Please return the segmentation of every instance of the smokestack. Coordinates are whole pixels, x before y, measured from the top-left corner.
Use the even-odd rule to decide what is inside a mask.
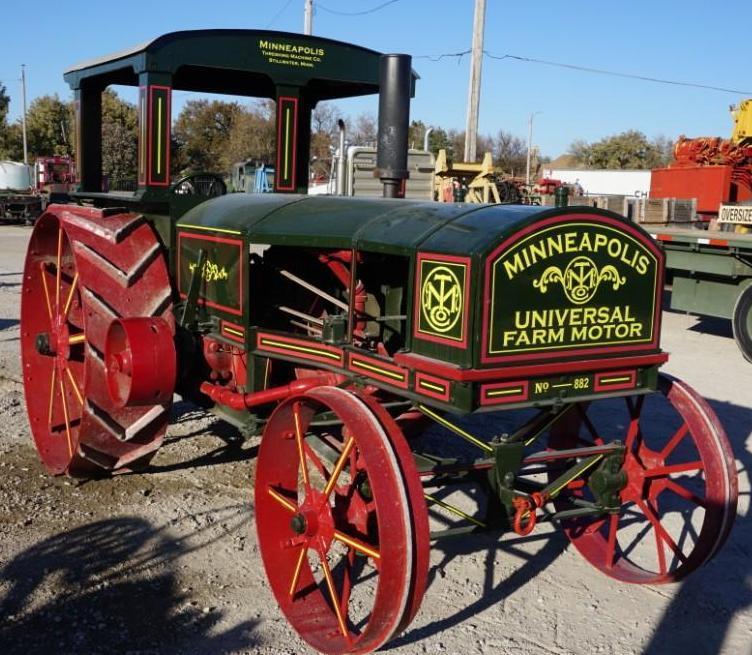
[[[411,56],[402,54],[387,54],[380,57],[380,83],[377,161],[378,173],[384,188],[383,195],[389,199],[403,196],[403,181],[409,177],[407,166],[408,136],[411,83]]]

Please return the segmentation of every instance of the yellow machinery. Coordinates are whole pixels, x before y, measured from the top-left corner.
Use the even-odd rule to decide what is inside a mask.
[[[503,173],[501,169],[493,165],[491,152],[486,152],[481,163],[467,162],[448,162],[445,149],[441,149],[438,153],[435,165],[434,194],[439,202],[453,202],[462,200],[471,203],[517,203],[521,201],[522,194],[517,184],[513,181],[503,179]]]
[[[737,107],[732,107],[731,111],[734,122],[734,126],[731,137],[732,144],[752,144],[752,99],[747,99],[740,102]]]

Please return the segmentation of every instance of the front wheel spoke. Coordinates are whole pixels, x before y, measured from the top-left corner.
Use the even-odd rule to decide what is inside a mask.
[[[331,603],[334,610],[341,633],[345,638],[349,640],[349,632],[345,620],[346,612],[344,615],[342,607],[341,601],[336,591],[331,571],[325,553],[319,553],[319,557],[324,575],[327,588],[329,592]]]
[[[84,333],[80,333],[75,335],[71,335],[68,340],[68,345],[73,345],[85,343],[86,339]]]
[[[293,406],[293,416],[295,427],[295,436],[302,476],[306,494],[308,494],[310,490],[310,483],[304,445],[303,447],[304,439],[301,423],[300,412],[300,403],[296,402]]]
[[[341,599],[341,611],[346,615],[348,614],[349,602],[353,586],[353,582],[355,562],[355,550],[352,548],[348,548],[347,554],[344,558],[344,568]]]
[[[648,469],[645,472],[645,477],[650,478],[665,476],[676,473],[696,472],[704,470],[704,463],[699,459],[698,461],[669,465],[659,466]]]
[[[313,465],[326,482],[330,478],[329,472],[314,449],[309,444],[306,440],[303,440],[303,447],[304,453],[308,461],[313,464]]]
[[[680,497],[704,508],[707,509],[707,499],[698,496],[672,479],[668,479],[666,482],[666,488],[672,491]]]
[[[364,554],[378,561],[380,560],[380,554],[378,550],[358,539],[339,531],[335,530],[334,533],[334,538],[339,541]]]
[[[343,469],[351,450],[355,443],[354,437],[350,436],[347,441],[336,463],[329,479],[323,492],[324,497],[328,498],[334,488],[337,481]]]
[[[302,568],[307,554],[307,545],[303,542],[295,567],[289,590],[289,598],[292,600],[295,596]]]
[[[294,502],[293,502],[287,498],[278,491],[273,488],[274,487],[269,486],[267,490],[269,495],[279,504],[287,510],[293,513],[297,513],[298,509]]]
[[[675,433],[664,448],[660,453],[660,457],[665,461],[677,446],[689,432],[689,426],[685,421]]]

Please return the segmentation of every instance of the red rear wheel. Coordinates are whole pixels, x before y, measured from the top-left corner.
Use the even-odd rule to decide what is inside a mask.
[[[258,457],[255,490],[256,520],[260,549],[271,588],[289,623],[313,648],[326,653],[368,653],[380,647],[400,631],[416,611],[423,593],[428,556],[415,550],[428,547],[426,504],[412,505],[417,473],[401,434],[385,430],[381,421],[361,398],[340,388],[322,387],[285,401],[275,411],[266,426]],[[333,413],[342,425],[329,429],[316,428],[313,417],[323,412]]]
[[[53,474],[88,475],[146,464],[160,445],[168,423],[170,400],[156,404],[118,409],[110,399],[105,378],[104,355],[107,330],[113,319],[132,316],[162,317],[174,332],[171,308],[171,289],[163,251],[150,225],[140,216],[124,213],[108,215],[106,211],[54,205],[36,222],[27,254],[24,271],[21,313],[21,347],[27,410],[36,448],[45,467]]]
[[[552,428],[550,446],[559,449],[606,443],[619,438],[626,446],[624,469],[627,474],[627,485],[621,492],[621,512],[606,517],[564,521],[565,532],[580,553],[593,565],[608,575],[625,582],[655,584],[677,581],[710,559],[724,543],[735,518],[738,490],[734,457],[724,431],[716,415],[703,399],[685,383],[665,375],[660,375],[658,393],[642,397],[602,401],[580,405]],[[569,508],[565,494],[556,501],[557,509]],[[592,500],[579,489],[570,494]]]

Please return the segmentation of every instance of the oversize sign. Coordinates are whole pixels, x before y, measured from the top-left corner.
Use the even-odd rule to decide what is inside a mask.
[[[752,224],[752,205],[720,205],[718,223],[745,224]]]
[[[484,332],[484,356],[487,362],[512,356],[517,359],[539,358],[552,351],[606,351],[620,346],[657,343],[657,302],[660,270],[657,252],[650,243],[632,235],[615,220],[608,219],[609,223],[592,221],[549,221],[540,227],[509,239],[492,255],[487,265],[488,279],[486,320]]]

